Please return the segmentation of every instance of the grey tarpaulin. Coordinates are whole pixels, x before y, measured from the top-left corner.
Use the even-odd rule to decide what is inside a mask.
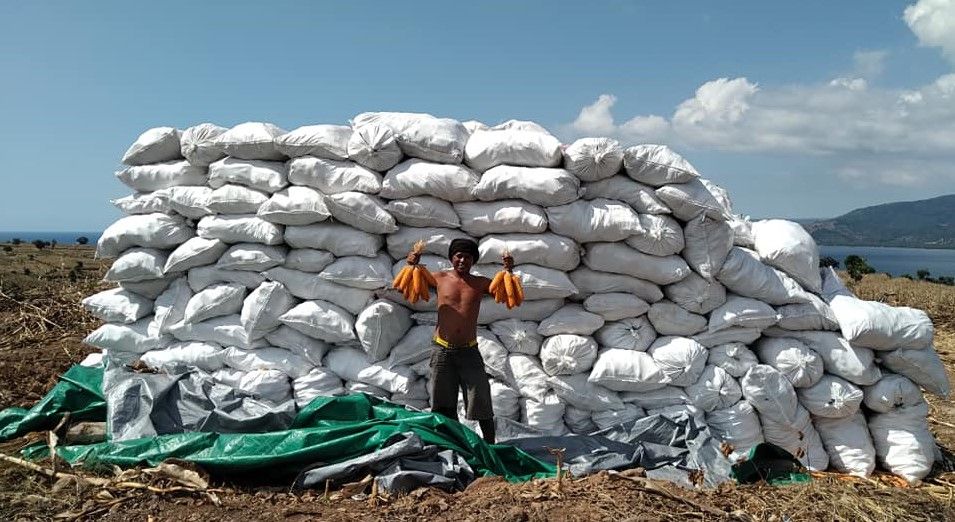
[[[111,356],[107,356],[102,390],[107,402],[109,436],[114,442],[158,435],[198,431],[226,433],[255,433],[287,429],[297,413],[293,399],[278,404],[262,400],[234,388],[216,383],[209,374],[192,367],[173,368],[163,373],[138,373],[127,368],[130,359]]]
[[[433,445],[425,445],[417,434],[409,432],[394,435],[381,450],[339,463],[330,465],[316,464],[302,472],[293,483],[295,488],[324,488],[326,481],[331,481],[331,487],[337,487],[343,483],[360,479],[370,474],[374,475],[379,487],[390,492],[405,493],[424,486],[437,487],[451,491],[464,489],[475,477],[472,469],[461,456],[451,450],[443,450]]]
[[[702,471],[703,486],[711,487],[730,479],[731,462],[720,452],[719,441],[713,438],[705,426],[699,426],[696,419],[685,412],[671,418],[663,415],[654,415],[608,428],[589,435],[573,435],[558,437],[523,437],[510,439],[503,443],[515,446],[544,461],[556,463],[555,456],[549,453],[548,448],[564,448],[564,461],[573,475],[580,476],[600,471],[642,467],[647,470],[647,476],[671,481],[691,487],[695,484],[690,478],[690,472]]]

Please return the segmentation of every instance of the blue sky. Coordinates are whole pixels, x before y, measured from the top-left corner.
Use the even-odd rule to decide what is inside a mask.
[[[343,123],[357,113],[372,110],[414,111],[492,124],[512,118],[538,121],[567,142],[584,135],[612,135],[626,144],[656,142],[670,144],[709,178],[729,189],[738,211],[756,217],[829,217],[869,204],[926,198],[955,191],[955,0],[752,2],[599,1],[589,2],[475,2],[458,6],[448,2],[194,2],[4,2],[0,7],[0,104],[3,204],[0,208],[0,230],[100,230],[120,216],[107,200],[129,193],[113,176],[123,152],[142,130],[163,124],[183,128],[206,120],[227,126],[247,121],[269,121],[289,130],[304,124]]]

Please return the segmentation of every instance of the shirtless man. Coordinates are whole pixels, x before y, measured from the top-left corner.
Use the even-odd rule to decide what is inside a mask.
[[[452,265],[452,270],[433,273],[437,286],[438,321],[433,340],[433,349],[430,361],[431,372],[430,391],[432,402],[432,411],[457,420],[457,402],[459,388],[465,392],[466,417],[478,421],[485,440],[490,443],[495,442],[495,429],[488,377],[485,371],[484,362],[477,347],[476,331],[481,299],[489,293],[490,279],[471,274],[470,270],[479,256],[477,243],[469,239],[455,239],[450,246],[448,256]],[[513,258],[508,255],[503,258],[505,269],[510,270],[513,266]],[[409,253],[408,264],[417,264],[421,254]]]

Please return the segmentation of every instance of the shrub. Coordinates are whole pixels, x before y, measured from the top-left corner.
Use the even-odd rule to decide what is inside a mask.
[[[930,275],[929,271],[925,269],[920,269],[916,271],[916,276],[918,280],[923,281],[928,279]]]
[[[12,246],[8,245],[4,245],[3,247],[3,251],[8,253],[13,251],[13,250]]]
[[[76,238],[75,242],[80,245],[85,245],[89,243],[89,238],[85,236],[81,236]]]
[[[37,239],[32,242],[32,244],[38,249],[42,249],[50,245],[46,242],[42,240]]]
[[[851,278],[855,281],[860,281],[864,275],[875,273],[875,269],[869,265],[864,258],[856,255],[850,255],[845,258],[844,265]]]
[[[10,242],[14,245],[19,245],[23,243],[22,239],[18,238],[13,238]]]

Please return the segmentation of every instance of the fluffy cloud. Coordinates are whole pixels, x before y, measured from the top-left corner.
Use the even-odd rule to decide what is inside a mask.
[[[903,18],[923,46],[939,47],[944,55],[955,64],[955,0],[919,0],[916,4],[908,6],[904,11]]]

